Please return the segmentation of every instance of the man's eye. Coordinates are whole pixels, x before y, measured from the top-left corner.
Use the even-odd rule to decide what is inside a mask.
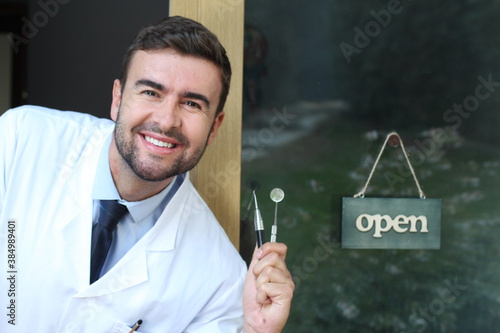
[[[155,97],[159,95],[156,92],[149,90],[145,91],[143,93],[148,96]]]
[[[184,103],[184,104],[190,107],[199,108],[200,108],[200,105],[198,103],[191,101],[187,101],[185,102]]]

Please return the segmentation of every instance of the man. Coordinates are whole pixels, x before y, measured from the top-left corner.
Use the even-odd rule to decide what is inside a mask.
[[[288,317],[294,286],[285,264],[286,248],[284,244],[268,243],[256,250],[247,274],[245,265],[210,211],[189,181],[188,171],[197,164],[207,146],[213,141],[224,118],[223,108],[229,88],[231,69],[225,52],[215,36],[200,24],[181,17],[171,17],[141,31],[126,54],[120,80],[114,81],[111,117],[114,122],[72,112],[62,112],[29,105],[10,111],[0,118],[0,239],[2,260],[0,266],[9,279],[1,279],[1,303],[7,307],[7,317],[0,322],[0,332],[127,332],[140,320],[139,332],[280,332]],[[117,219],[115,228],[109,230],[102,220],[107,214]],[[111,201],[125,214],[119,218],[106,205]],[[106,239],[109,248],[100,257],[102,239]]]

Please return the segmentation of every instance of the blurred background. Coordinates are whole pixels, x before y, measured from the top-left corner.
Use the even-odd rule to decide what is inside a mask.
[[[0,0],[0,114],[7,110],[6,106],[17,106],[27,103],[65,110],[75,110],[92,114],[101,117],[109,118],[113,80],[119,76],[123,55],[140,28],[162,18],[168,14],[169,2],[165,0],[122,1],[118,0],[98,1],[94,0]],[[7,89],[10,70],[11,76],[10,94]]]
[[[417,1],[376,0],[356,1],[334,0],[246,0],[241,203],[243,251],[253,242],[253,211],[247,210],[252,184],[260,183],[257,194],[268,236],[276,207],[268,196],[273,187],[283,188],[286,197],[278,206],[278,240],[289,246],[287,262],[297,287],[291,315],[284,332],[500,332],[500,267],[498,263],[500,224],[498,193],[500,182],[500,60],[500,0],[455,0]],[[124,51],[139,28],[168,14],[168,0],[118,1],[50,0],[0,1],[0,108],[28,103],[108,117],[112,84],[118,73]],[[399,132],[426,197],[442,199],[441,250],[347,250],[340,247],[341,200],[361,191],[388,132]],[[373,197],[418,197],[418,192],[399,148],[387,147],[365,195]],[[240,0],[205,0],[227,5]],[[6,80],[11,70],[12,81]]]
[[[245,23],[245,86],[242,167],[242,217],[252,221],[253,213],[246,210],[252,180],[261,183],[258,190],[259,206],[269,235],[276,205],[268,196],[273,187],[283,188],[286,197],[278,206],[278,240],[287,243],[289,250],[287,261],[297,287],[291,317],[284,332],[500,332],[500,266],[498,262],[500,223],[498,199],[500,156],[498,146],[500,139],[500,0],[383,1],[254,0],[246,2]],[[394,130],[400,134],[426,197],[442,199],[441,250],[347,250],[340,247],[341,200],[359,192],[364,185],[387,134]],[[399,148],[387,147],[366,193],[366,197],[418,197],[418,191]]]

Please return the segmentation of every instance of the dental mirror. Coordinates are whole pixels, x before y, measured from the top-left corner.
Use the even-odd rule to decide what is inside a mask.
[[[282,189],[278,188],[274,188],[271,192],[270,194],[270,198],[276,203],[275,208],[274,222],[272,227],[271,234],[271,242],[276,242],[277,232],[277,216],[278,202],[282,201],[284,197],[284,193]]]

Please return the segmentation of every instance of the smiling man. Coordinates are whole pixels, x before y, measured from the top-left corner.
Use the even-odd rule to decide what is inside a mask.
[[[75,112],[65,112],[34,106],[25,106],[6,112],[0,119],[0,257],[0,269],[9,275],[10,280],[0,280],[0,290],[10,290],[0,294],[0,304],[9,304],[7,319],[0,321],[0,332],[128,332],[140,323],[139,332],[263,332],[281,332],[289,315],[294,286],[285,262],[287,250],[285,244],[267,243],[257,250],[248,269],[211,212],[189,180],[189,171],[197,164],[205,149],[215,138],[224,118],[224,105],[229,89],[231,69],[224,49],[213,34],[197,22],[180,17],[171,17],[141,30],[126,54],[120,79],[114,82],[110,121]]]
[[[211,62],[192,55],[184,55],[171,48],[161,50],[149,51],[137,51],[131,60],[126,79],[123,86],[118,79],[114,83],[111,116],[116,122],[115,136],[110,151],[110,164],[112,170],[117,170],[116,176],[131,176],[123,185],[135,187],[135,182],[155,182],[156,193],[150,193],[145,196],[156,194],[168,184],[175,175],[183,173],[193,168],[202,156],[206,146],[212,142],[224,117],[224,112],[217,110],[219,98],[222,92],[222,84],[220,78],[220,69]],[[136,189],[129,190],[122,188],[120,192],[124,198],[138,200]]]

